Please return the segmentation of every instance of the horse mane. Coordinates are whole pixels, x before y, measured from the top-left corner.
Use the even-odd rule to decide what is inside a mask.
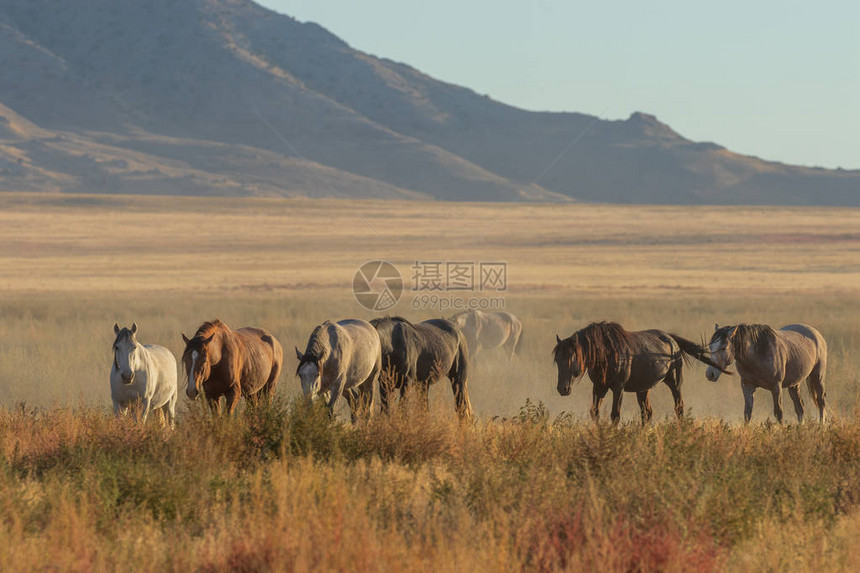
[[[218,319],[213,319],[213,320],[204,322],[197,330],[193,338],[197,338],[204,339],[218,331],[230,331],[229,327]]]
[[[552,351],[557,362],[562,357],[571,363],[576,362],[582,372],[596,367],[605,371],[608,367],[617,364],[621,355],[627,351],[630,346],[631,340],[630,332],[617,323],[604,321],[591,324],[576,332],[570,337],[559,342]]]
[[[117,334],[114,341],[113,345],[115,345],[119,342],[124,339],[133,337],[133,335],[128,327],[123,327]]]
[[[328,355],[329,351],[328,343],[325,342],[321,334],[328,325],[333,324],[329,321],[325,321],[324,323],[316,327],[309,338],[308,343],[297,368],[296,375],[305,364],[312,362],[321,367],[321,361]]]
[[[185,348],[182,355],[183,359],[187,356],[192,349],[191,341],[196,341],[201,342],[207,338],[218,332],[226,333],[231,333],[232,331],[229,327],[218,319],[213,319],[202,324],[191,338]]]
[[[370,320],[370,324],[376,327],[381,324],[387,322],[399,322],[411,325],[413,324],[407,319],[403,317],[399,316],[384,316],[386,317],[381,317]]]
[[[748,347],[752,347],[753,352],[757,355],[763,355],[767,353],[776,346],[777,335],[773,328],[765,324],[738,324],[731,335],[731,341],[735,348],[735,353],[736,357],[745,358],[745,352]]]

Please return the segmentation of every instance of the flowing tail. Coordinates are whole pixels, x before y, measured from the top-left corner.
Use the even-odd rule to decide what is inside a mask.
[[[709,358],[710,353],[705,347],[690,340],[673,333],[667,333],[679,346],[683,353],[719,370],[726,374],[732,374],[732,372],[725,369]]]

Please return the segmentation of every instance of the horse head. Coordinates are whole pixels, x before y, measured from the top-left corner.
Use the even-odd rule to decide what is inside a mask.
[[[189,399],[196,400],[199,396],[201,387],[204,381],[210,377],[212,352],[209,346],[214,337],[215,333],[205,337],[199,332],[189,339],[183,332],[182,337],[186,345],[182,356],[182,360],[188,380],[186,394]]]
[[[118,371],[124,384],[129,385],[134,382],[135,372],[140,369],[139,344],[136,339],[136,334],[138,330],[136,323],[133,323],[131,328],[120,328],[118,324],[114,325],[115,340],[113,345],[114,363],[113,368]]]
[[[321,359],[310,352],[303,353],[296,347],[296,353],[299,363],[296,374],[300,379],[303,393],[306,397],[313,399],[319,394],[321,386]]]
[[[576,342],[575,335],[563,340],[556,334],[556,345],[553,350],[553,355],[558,371],[557,392],[564,397],[570,395],[573,380],[582,376],[584,368],[580,356],[582,354],[576,351]]]
[[[724,371],[729,374],[732,373],[725,369],[735,360],[732,340],[737,330],[738,326],[727,326],[721,327],[715,323],[715,331],[709,343],[709,352],[714,362],[721,367],[717,368],[708,365],[705,376],[709,381],[716,382]]]

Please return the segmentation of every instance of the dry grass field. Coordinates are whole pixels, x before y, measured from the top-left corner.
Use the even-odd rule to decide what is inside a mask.
[[[638,207],[589,205],[533,205],[2,194],[0,206],[0,570],[468,570],[856,570],[860,493],[860,209]],[[351,279],[362,262],[385,259],[398,266],[409,286],[393,312],[420,319],[452,312],[411,308],[410,271],[413,261],[505,261],[509,274],[504,306],[524,320],[523,351],[511,364],[489,351],[478,357],[469,384],[477,421],[463,427],[453,420],[450,388],[433,388],[431,415],[408,411],[353,428],[342,409],[334,422],[298,401],[293,344],[302,347],[314,326],[327,318],[372,317],[352,297]],[[773,426],[770,397],[759,391],[752,425],[741,425],[742,399],[736,376],[708,383],[699,364],[686,369],[684,396],[689,416],[682,424],[672,420],[669,391],[659,385],[652,394],[656,423],[641,429],[634,398],[626,396],[620,426],[594,426],[587,418],[591,383],[580,381],[569,398],[557,396],[550,353],[556,333],[566,336],[590,320],[615,319],[631,329],[657,327],[695,339],[710,335],[714,322],[810,323],[826,336],[830,353],[827,386],[831,421],[823,428],[808,423]],[[109,417],[108,375],[113,324],[139,323],[141,340],[182,351],[181,334],[216,316],[233,326],[263,325],[281,339],[288,356],[276,404],[218,421],[181,399],[179,427],[172,435],[153,421],[144,428]]]

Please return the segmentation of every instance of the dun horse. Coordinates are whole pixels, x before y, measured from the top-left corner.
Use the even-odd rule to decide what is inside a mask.
[[[275,390],[283,363],[283,353],[281,345],[273,335],[264,329],[249,327],[233,330],[218,319],[202,324],[191,339],[181,334],[186,345],[182,359],[188,379],[187,397],[196,401],[202,390],[213,412],[221,413],[221,397],[225,397],[228,414],[233,413],[242,395],[253,404],[258,404],[260,395],[270,398]]]
[[[800,383],[805,380],[812,398],[819,411],[819,422],[825,422],[825,381],[827,358],[827,347],[823,336],[813,327],[801,324],[790,324],[777,331],[765,324],[741,324],[736,326],[716,327],[710,343],[710,351],[719,366],[726,368],[734,361],[740,377],[745,404],[744,419],[748,423],[752,414],[755,388],[762,388],[770,391],[773,398],[774,414],[777,421],[782,423],[783,415],[781,391],[786,388],[793,402],[798,421],[803,421],[804,407],[799,392]],[[706,377],[715,382],[720,376],[720,368],[707,368]]]
[[[563,341],[556,335],[557,343],[552,353],[558,369],[557,391],[564,397],[570,394],[572,381],[587,372],[593,384],[593,397],[590,413],[595,421],[599,416],[599,409],[603,399],[610,389],[613,395],[611,417],[613,422],[619,421],[623,392],[636,392],[643,424],[651,419],[652,413],[649,397],[649,390],[662,381],[668,386],[674,399],[676,416],[681,417],[684,411],[684,405],[681,393],[683,362],[689,355],[709,365],[718,366],[706,357],[707,349],[677,335],[657,330],[629,332],[616,322],[591,323]]]
[[[136,337],[139,328],[134,322],[131,328],[120,328],[118,324],[114,324],[113,362],[110,375],[111,395],[115,412],[118,417],[136,403],[139,404],[141,418],[144,423],[150,410],[161,409],[169,425],[173,429],[175,422],[175,406],[177,399],[177,364],[174,356],[168,349],[162,346],[140,344]]]
[[[300,377],[303,393],[312,399],[319,395],[327,395],[328,409],[333,413],[335,403],[342,394],[346,397],[354,421],[360,416],[369,416],[373,403],[373,386],[380,370],[380,341],[372,325],[364,320],[348,319],[335,323],[328,321],[315,328],[310,336],[304,353],[295,348],[299,363],[296,374]]]
[[[523,328],[521,320],[513,314],[507,312],[487,313],[476,310],[471,310],[455,314],[449,320],[455,324],[466,337],[470,354],[473,359],[483,348],[493,349],[502,347],[512,360],[519,347]]]
[[[415,324],[401,317],[387,317],[370,321],[378,332],[382,347],[383,370],[380,379],[380,395],[382,410],[387,412],[389,407],[389,392],[398,388],[402,399],[409,385],[415,384],[426,408],[429,409],[429,386],[446,375],[451,382],[457,412],[462,417],[471,416],[471,407],[468,395],[467,382],[469,363],[468,345],[463,335],[452,322],[444,319],[434,319]]]

